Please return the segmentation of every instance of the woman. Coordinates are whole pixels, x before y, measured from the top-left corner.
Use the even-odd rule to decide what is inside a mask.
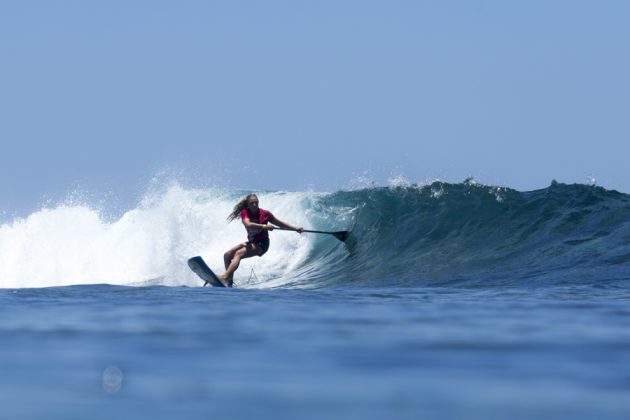
[[[268,232],[274,229],[274,225],[302,233],[304,229],[301,227],[295,227],[278,219],[269,211],[259,208],[259,202],[258,197],[254,194],[250,194],[238,203],[228,217],[227,221],[233,221],[240,215],[242,222],[246,229],[248,234],[248,242],[240,244],[229,250],[224,255],[224,262],[226,270],[224,274],[218,276],[219,280],[228,287],[232,287],[233,283],[233,275],[239,266],[241,259],[252,257],[256,255],[261,256],[267,252],[270,243]]]

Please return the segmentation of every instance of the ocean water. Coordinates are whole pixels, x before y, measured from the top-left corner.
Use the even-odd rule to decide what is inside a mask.
[[[119,215],[110,215],[85,203],[62,203],[0,225],[0,418],[106,419],[113,418],[319,418],[618,419],[630,419],[630,196],[596,186],[553,184],[546,189],[524,192],[466,182],[460,184],[400,185],[327,193],[257,192],[262,204],[279,218],[312,229],[353,231],[346,243],[327,235],[271,231],[271,248],[264,257],[245,260],[236,275],[234,289],[207,288],[186,266],[187,257],[201,254],[211,267],[220,272],[223,252],[245,238],[242,224],[224,222],[232,206],[245,192],[170,186],[146,196],[137,207]]]

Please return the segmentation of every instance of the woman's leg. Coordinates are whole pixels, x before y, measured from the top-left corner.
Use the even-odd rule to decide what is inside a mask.
[[[241,243],[229,250],[224,253],[224,265],[226,270],[227,270],[236,252],[247,245],[246,243]]]
[[[228,287],[231,287],[233,283],[233,274],[238,268],[240,264],[241,259],[248,258],[259,255],[260,251],[256,245],[252,243],[247,243],[242,247],[235,251],[234,255],[229,265],[224,274],[217,276],[220,280],[228,285]]]

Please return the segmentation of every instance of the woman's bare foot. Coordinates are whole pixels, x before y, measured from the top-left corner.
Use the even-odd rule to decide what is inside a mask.
[[[232,287],[233,283],[233,279],[232,278],[228,278],[225,273],[223,274],[217,276],[217,277],[225,287]]]

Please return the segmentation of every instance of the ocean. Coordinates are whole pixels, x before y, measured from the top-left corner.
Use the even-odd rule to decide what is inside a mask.
[[[78,200],[50,205],[28,215],[1,222],[0,238],[0,418],[93,419],[249,418],[486,419],[630,419],[630,195],[592,185],[552,183],[548,188],[524,192],[467,181],[462,183],[399,184],[328,193],[310,192],[256,191],[262,208],[272,211],[277,218],[309,229],[353,232],[345,243],[329,235],[273,231],[269,253],[243,261],[235,276],[235,289],[208,288],[186,265],[187,258],[200,254],[214,271],[221,272],[223,252],[246,238],[242,224],[225,220],[233,205],[249,191],[185,187],[176,183],[147,194],[136,207],[116,214]]]

